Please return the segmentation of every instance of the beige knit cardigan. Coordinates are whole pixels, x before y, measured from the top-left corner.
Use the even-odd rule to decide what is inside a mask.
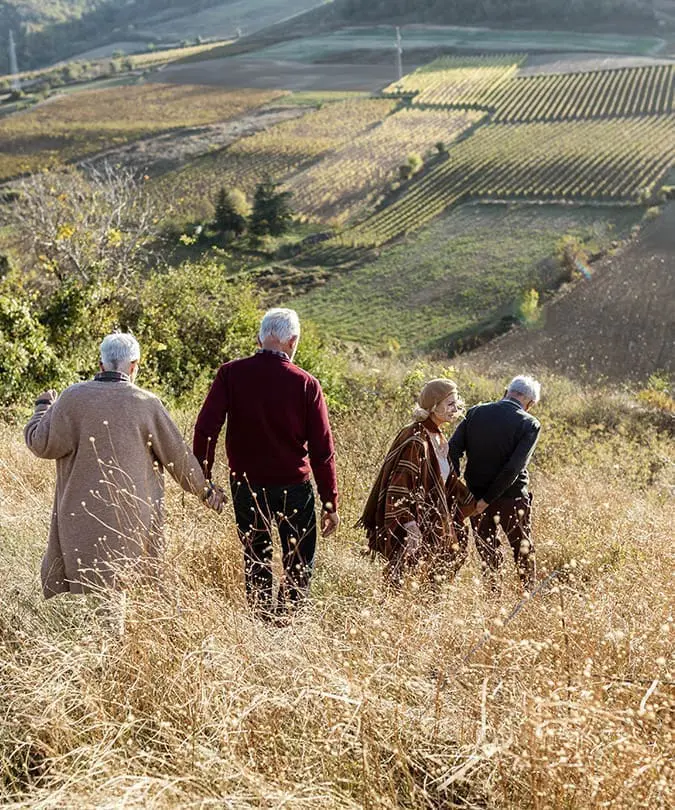
[[[38,404],[24,431],[27,446],[37,457],[56,460],[56,489],[47,548],[40,568],[45,598],[64,592],[83,593],[103,587],[120,588],[137,576],[157,577],[162,549],[164,474],[165,468],[185,491],[196,494],[203,491],[206,481],[198,463],[186,445],[178,429],[158,398],[128,381],[101,381],[93,380],[69,386],[52,405]]]

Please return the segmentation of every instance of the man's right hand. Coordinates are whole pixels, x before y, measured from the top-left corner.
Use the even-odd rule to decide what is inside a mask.
[[[483,513],[487,508],[489,504],[483,499],[479,499],[476,504],[476,508],[474,514],[475,515],[479,515]]]
[[[321,533],[323,537],[329,536],[335,532],[339,526],[340,522],[339,514],[335,511],[330,512],[324,511],[321,517]]]

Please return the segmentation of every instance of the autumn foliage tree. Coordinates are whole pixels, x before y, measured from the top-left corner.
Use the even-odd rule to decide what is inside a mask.
[[[61,281],[73,280],[86,284],[98,277],[117,283],[128,280],[141,259],[146,258],[159,234],[159,223],[142,181],[130,170],[105,164],[103,168],[86,173],[74,168],[63,171],[52,171],[29,177],[20,184],[16,201],[8,210],[8,223],[14,236],[15,250],[23,270],[41,269]]]

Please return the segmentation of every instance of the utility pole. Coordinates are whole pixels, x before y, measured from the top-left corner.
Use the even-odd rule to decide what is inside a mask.
[[[19,76],[18,66],[16,54],[16,49],[13,31],[10,29],[9,36],[9,59],[10,65],[11,87],[12,90],[17,92],[21,90],[21,84]]]
[[[397,54],[396,57],[397,79],[400,83],[403,77],[402,58],[403,51],[401,34],[399,26],[396,26],[396,50]]]

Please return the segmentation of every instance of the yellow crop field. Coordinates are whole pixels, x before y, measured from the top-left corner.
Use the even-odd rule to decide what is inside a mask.
[[[294,192],[296,200],[295,209],[307,218],[339,224],[361,211],[367,204],[369,197],[381,190],[400,164],[405,163],[407,155],[413,152],[423,154],[439,142],[447,144],[483,118],[484,113],[472,111],[421,110],[412,108],[403,110],[386,118],[383,122],[319,163],[296,175],[287,184],[287,188]]]
[[[443,106],[453,105],[472,106],[480,106],[486,96],[515,74],[525,58],[521,53],[500,55],[468,57],[442,57],[422,67],[385,89],[385,94],[415,93],[415,103]]]
[[[155,83],[87,91],[53,99],[30,110],[0,120],[0,180],[66,163],[150,135],[186,127],[209,124],[236,117],[279,96],[281,92],[256,90],[236,91],[197,85],[165,85]]]

